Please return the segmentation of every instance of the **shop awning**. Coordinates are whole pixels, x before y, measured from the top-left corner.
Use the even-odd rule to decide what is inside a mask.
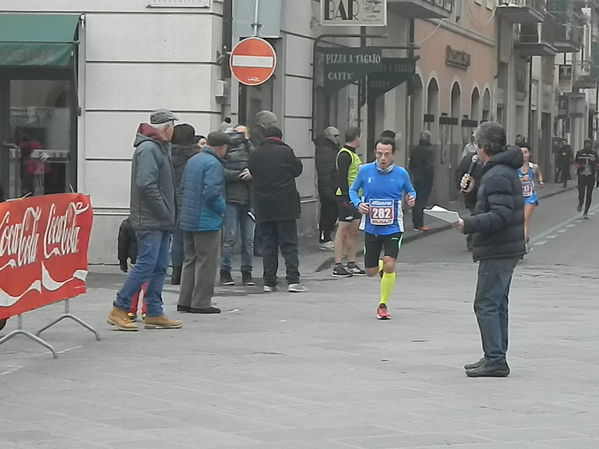
[[[69,67],[74,62],[75,38],[80,15],[0,14],[0,67]]]

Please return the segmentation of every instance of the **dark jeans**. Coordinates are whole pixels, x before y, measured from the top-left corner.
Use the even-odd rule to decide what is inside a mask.
[[[484,355],[489,366],[496,366],[505,363],[508,346],[508,296],[513,272],[519,258],[503,258],[499,259],[489,259],[481,260],[479,264],[478,275],[474,305],[474,309],[480,332]]]
[[[332,234],[338,215],[338,206],[336,196],[328,196],[325,194],[320,194],[319,201],[320,199],[319,240],[322,243],[332,240],[331,234]]]
[[[417,193],[415,205],[412,210],[412,219],[414,228],[417,229],[423,227],[423,211],[426,206],[428,202],[432,188],[432,183],[424,183],[415,185],[416,195]]]
[[[147,305],[147,317],[155,317],[163,315],[163,308],[162,291],[168,262],[169,248],[171,235],[171,231],[149,230],[137,230],[136,235],[138,246],[138,255],[135,264],[129,272],[123,285],[117,294],[113,305],[128,312],[131,307],[132,298],[139,292],[143,285],[147,284],[145,295],[145,301]]]
[[[260,227],[262,236],[263,264],[263,274],[264,284],[268,286],[277,286],[278,257],[279,248],[285,261],[286,269],[286,277],[288,284],[292,284],[299,283],[300,276],[299,271],[297,225],[296,220],[284,220],[280,221],[269,221],[260,223]]]
[[[581,206],[584,202],[584,213],[587,214],[591,204],[592,198],[592,193],[595,183],[595,176],[588,176],[578,175],[578,201]],[[586,197],[586,202],[584,201]]]

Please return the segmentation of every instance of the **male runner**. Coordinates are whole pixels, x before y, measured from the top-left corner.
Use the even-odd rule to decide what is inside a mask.
[[[375,151],[376,161],[361,166],[357,176],[349,191],[351,200],[354,205],[365,217],[365,241],[364,262],[367,276],[380,275],[380,298],[376,313],[378,318],[382,320],[390,319],[390,315],[387,308],[387,302],[395,282],[395,271],[396,261],[404,230],[403,222],[402,203],[403,194],[407,195],[407,205],[415,206],[416,192],[411,183],[409,175],[405,169],[394,164],[395,141],[388,138],[382,138],[376,142]],[[380,253],[383,248],[383,259],[379,260]],[[363,199],[357,195],[361,189]]]

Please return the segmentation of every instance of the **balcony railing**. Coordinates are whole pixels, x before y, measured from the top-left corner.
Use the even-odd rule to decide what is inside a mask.
[[[575,66],[575,71],[573,83],[573,87],[581,89],[590,88],[595,88],[599,79],[599,70],[594,69],[592,61],[578,61]]]
[[[445,10],[450,13],[453,11],[454,1],[456,0],[424,0],[425,3],[429,3]]]
[[[546,11],[546,0],[500,0],[497,10],[503,19],[512,23],[537,23],[542,21]]]
[[[514,47],[524,55],[531,56],[551,56],[556,54],[557,50],[554,45],[557,32],[557,24],[552,15],[546,15],[542,23],[521,23],[517,40]]]
[[[449,18],[453,10],[455,0],[388,0],[388,5],[390,8],[397,7],[396,11],[400,16],[408,18]]]

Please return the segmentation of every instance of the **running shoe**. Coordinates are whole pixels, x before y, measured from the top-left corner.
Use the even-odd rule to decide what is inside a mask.
[[[588,213],[585,212],[583,215],[583,219],[588,219],[589,217],[588,218]]]
[[[266,293],[274,292],[277,291],[277,286],[274,286],[264,285],[263,291]]]
[[[386,304],[381,303],[377,308],[376,314],[378,319],[381,320],[386,320],[390,319],[390,315],[387,308]]]
[[[421,227],[413,229],[416,231],[421,231],[425,232],[430,231],[430,227],[426,226],[423,226]]]
[[[354,262],[352,262],[347,264],[347,271],[348,271],[353,275],[361,276],[362,275],[366,275],[366,271],[361,268]]]
[[[309,291],[307,290],[309,289],[305,286],[301,284],[297,283],[293,283],[288,285],[288,292],[297,293],[301,293]]]
[[[340,264],[336,264],[332,272],[333,277],[351,277],[353,276],[352,272],[347,269],[342,265]]]
[[[322,242],[319,247],[320,250],[327,251],[333,251],[334,249],[334,242],[332,241],[328,241],[326,242]]]

